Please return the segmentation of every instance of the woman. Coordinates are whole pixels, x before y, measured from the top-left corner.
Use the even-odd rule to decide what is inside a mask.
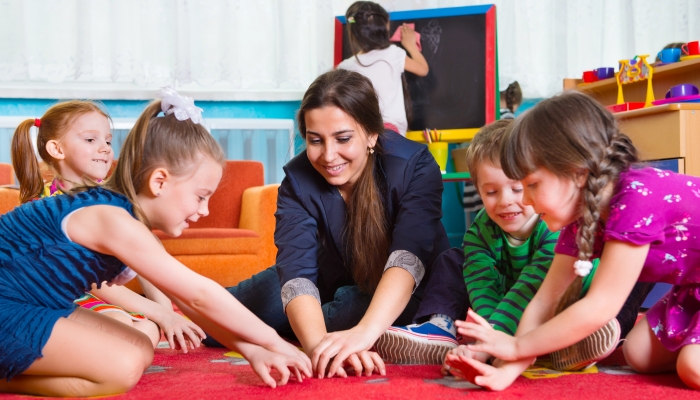
[[[298,116],[299,130],[308,147],[285,166],[286,177],[281,185],[277,204],[275,242],[278,247],[277,264],[228,290],[253,312],[282,335],[297,338],[312,361],[316,377],[347,376],[343,366],[352,367],[357,374],[385,373],[383,360],[369,349],[391,324],[404,325],[411,323],[420,303],[435,257],[450,246],[441,219],[442,180],[439,168],[426,147],[391,132],[385,133],[377,96],[369,80],[358,73],[346,70],[334,70],[321,75],[311,85],[304,96]]]

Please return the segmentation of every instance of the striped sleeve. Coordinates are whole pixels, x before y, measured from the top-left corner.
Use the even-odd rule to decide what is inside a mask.
[[[558,232],[550,232],[542,220],[540,221],[530,240],[534,241],[529,248],[533,256],[520,268],[512,268],[520,271],[514,282],[494,311],[489,321],[494,328],[514,336],[520,320],[525,309],[540,287],[552,262],[554,255],[554,249],[558,236]]]
[[[503,297],[501,273],[496,269],[497,260],[495,255],[498,253],[495,248],[498,243],[494,239],[494,232],[488,228],[487,224],[490,220],[484,210],[481,210],[465,235],[463,245],[465,256],[465,262],[463,272],[464,279],[471,307],[475,311],[485,319],[489,319]]]

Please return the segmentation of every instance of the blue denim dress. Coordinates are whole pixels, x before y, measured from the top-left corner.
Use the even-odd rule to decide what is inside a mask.
[[[82,295],[93,284],[111,280],[125,268],[124,264],[115,257],[95,252],[69,240],[61,227],[63,219],[76,210],[93,205],[110,205],[125,209],[133,216],[132,206],[126,197],[98,187],[73,195],[56,196],[27,203],[0,217],[0,378],[9,379],[23,372],[40,356],[58,318],[69,316],[77,306],[72,302]],[[109,227],[104,228],[109,234]]]

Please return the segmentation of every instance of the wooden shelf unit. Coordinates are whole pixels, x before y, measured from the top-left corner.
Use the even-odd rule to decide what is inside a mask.
[[[700,88],[700,58],[663,65],[654,68],[652,79],[655,100],[659,100],[664,99],[667,91],[673,86],[688,82]],[[566,80],[564,89],[573,88],[574,84],[576,89],[588,94],[592,96],[605,105],[617,104],[617,94],[618,90],[615,77],[591,83],[583,83],[579,80]],[[623,90],[625,102],[644,102],[645,100],[647,85],[647,80],[636,82],[624,85]]]
[[[628,135],[639,150],[643,160],[649,161],[675,159],[679,160],[679,172],[700,177],[700,103],[673,103],[614,114],[620,122],[621,131]],[[655,68],[652,81],[655,100],[664,99],[669,87],[684,83],[690,83],[700,87],[700,59],[693,59],[665,65]],[[615,77],[588,84],[581,84],[579,79],[564,79],[564,89],[578,90],[588,94],[605,106],[617,103],[617,89]],[[623,91],[625,102],[644,102],[646,92],[647,80],[625,85]]]

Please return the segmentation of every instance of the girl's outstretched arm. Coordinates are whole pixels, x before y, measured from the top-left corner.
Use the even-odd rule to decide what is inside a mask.
[[[257,344],[273,352],[288,354],[290,350],[289,344],[285,341],[272,329],[246,308],[217,283],[194,272],[169,255],[145,225],[135,219],[121,208],[105,205],[86,207],[75,212],[70,218],[67,224],[68,235],[76,243],[98,252],[115,256],[170,296],[178,299],[189,308],[245,341]],[[303,373],[310,375],[310,368]]]
[[[520,324],[515,338],[503,338],[499,332],[479,324],[460,322],[459,332],[477,338],[481,343],[468,346],[470,350],[487,352],[501,360],[512,361],[519,365],[519,369],[524,370],[534,357],[564,348],[578,342],[598,329],[615,317],[629,295],[640,273],[649,250],[649,245],[640,246],[618,241],[607,241],[605,245],[600,264],[586,296],[556,316],[554,312],[562,294],[575,277],[573,267],[574,258],[557,253],[541,288],[526,309]],[[513,366],[513,362],[503,362],[499,367],[509,369]],[[506,374],[511,381],[506,384],[507,387],[518,375]],[[494,382],[495,387],[502,386],[502,382]]]
[[[143,290],[145,296],[150,300],[161,305],[167,309],[172,309],[172,303],[170,299],[161,291],[154,285],[147,280],[140,276],[135,277],[139,282]]]

